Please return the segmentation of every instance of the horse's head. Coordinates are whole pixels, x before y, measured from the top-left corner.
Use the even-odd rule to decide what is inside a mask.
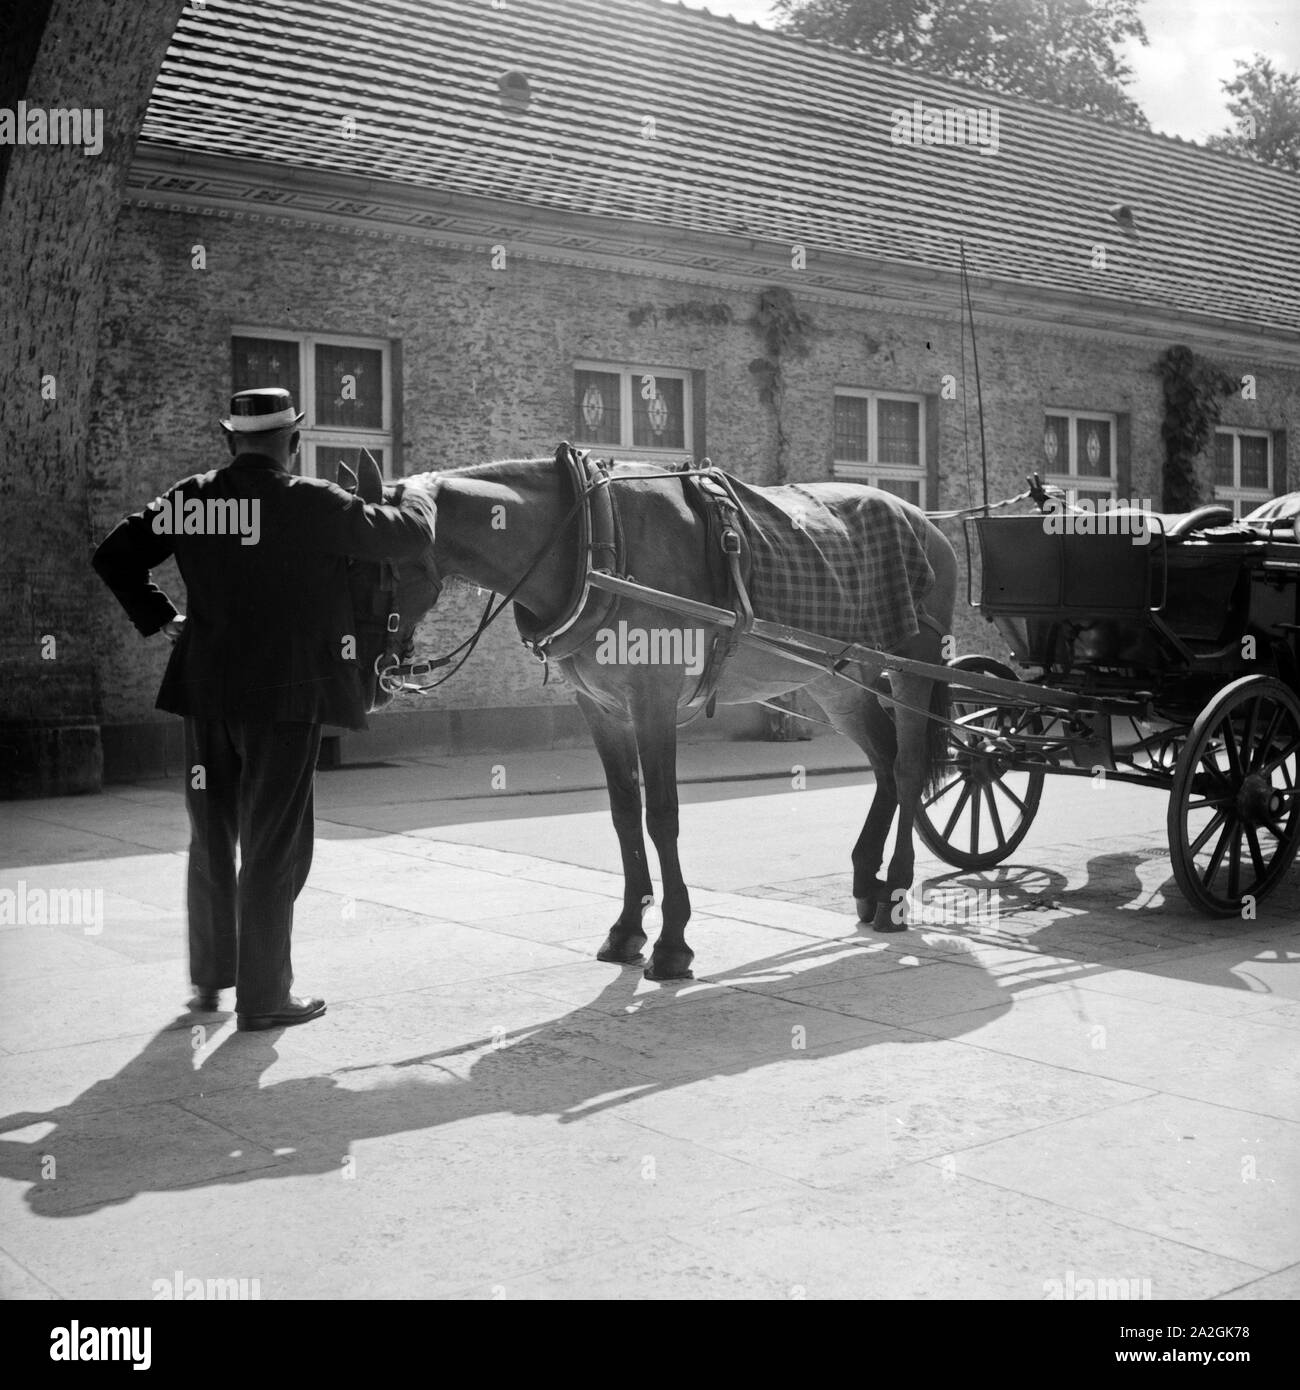
[[[357,656],[367,710],[372,712],[386,706],[400,683],[391,676],[383,679],[383,673],[409,661],[413,653],[415,628],[437,601],[441,587],[430,548],[417,560],[398,563],[387,561],[379,563],[353,559],[348,561],[348,577],[356,626]],[[344,462],[338,464],[337,484],[369,503],[398,503],[406,484],[385,485],[374,459],[363,450],[356,473]]]

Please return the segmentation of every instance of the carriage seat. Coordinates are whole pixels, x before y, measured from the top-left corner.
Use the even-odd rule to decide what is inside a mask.
[[[1185,513],[1167,513],[1129,507],[1116,508],[1103,514],[1108,517],[1117,516],[1143,517],[1151,527],[1170,539],[1180,539],[1209,528],[1223,526],[1232,522],[1233,514],[1231,508],[1216,503],[1203,505]]]

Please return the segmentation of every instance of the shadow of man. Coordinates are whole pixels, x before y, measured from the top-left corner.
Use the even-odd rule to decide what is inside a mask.
[[[178,1019],[160,1031],[117,1074],[95,1082],[65,1107],[11,1114],[0,1120],[0,1134],[53,1125],[38,1136],[0,1140],[0,1175],[30,1184],[24,1198],[32,1211],[47,1218],[85,1215],[143,1193],[340,1171],[359,1140],[438,1128],[492,1113],[544,1117],[569,1125],[640,1098],[712,1077],[738,1075],[792,1059],[807,1063],[869,1047],[881,1038],[919,1043],[931,1040],[870,1016],[873,982],[904,969],[913,978],[893,988],[924,991],[928,965],[910,953],[924,948],[914,934],[887,939],[852,933],[840,938],[813,940],[698,981],[673,983],[646,995],[638,969],[619,970],[588,1000],[532,1027],[477,1037],[434,1051],[261,1084],[277,1057],[278,1032],[246,1034]],[[1009,1005],[1009,997],[976,963],[968,963],[956,996],[941,1005],[947,1013],[983,1011],[981,1023]],[[790,1018],[802,1019],[813,1035],[806,1050],[792,1042]],[[923,993],[914,996],[919,1014],[927,1010]]]

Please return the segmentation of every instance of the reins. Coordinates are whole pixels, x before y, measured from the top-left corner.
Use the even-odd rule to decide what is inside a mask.
[[[521,576],[504,596],[489,595],[474,631],[450,652],[421,662],[403,663],[393,653],[383,653],[376,659],[375,670],[381,688],[389,695],[423,695],[435,690],[457,673],[473,654],[486,632],[497,620],[542,563],[552,553],[591,495],[614,482],[629,483],[689,477],[714,477],[718,471],[706,462],[706,467],[679,468],[616,476],[610,471],[614,465],[612,458],[602,469],[601,475],[580,489],[572,506]],[[924,512],[931,521],[958,519],[1033,499],[1032,490],[991,504],[939,512]],[[416,683],[408,678],[427,676],[448,666],[452,667],[436,680]],[[381,665],[389,655],[395,656],[392,664]]]
[[[474,632],[448,654],[417,663],[400,663],[382,666],[386,653],[377,658],[375,668],[381,687],[389,694],[426,694],[447,681],[469,660],[486,631],[500,616],[544,560],[550,555],[591,495],[600,488],[615,482],[647,481],[688,476],[711,476],[715,470],[692,468],[614,477],[607,472],[580,489],[573,505],[556,527],[550,539],[538,552],[524,573],[508,592],[497,601],[495,594],[490,594]],[[411,683],[407,678],[427,675],[450,664],[462,652],[460,660],[438,680],[421,684]]]

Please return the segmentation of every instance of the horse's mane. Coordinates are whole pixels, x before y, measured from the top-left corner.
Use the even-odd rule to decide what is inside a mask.
[[[407,476],[399,480],[406,485],[429,489],[444,479],[460,477],[478,477],[487,474],[492,470],[509,466],[530,464],[537,465],[553,463],[551,455],[533,458],[509,458],[471,464],[453,468],[432,470]]]

